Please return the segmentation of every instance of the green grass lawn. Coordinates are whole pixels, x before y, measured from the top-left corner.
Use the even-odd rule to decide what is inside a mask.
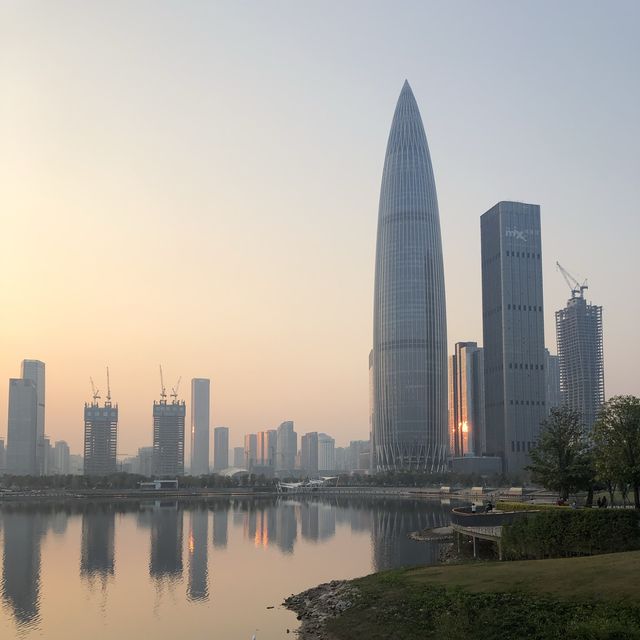
[[[505,639],[558,640],[640,640],[640,551],[577,558],[508,562],[488,562],[416,568],[384,572],[353,581],[362,594],[356,605],[328,623],[328,628],[337,640],[411,640],[421,638],[491,640]]]

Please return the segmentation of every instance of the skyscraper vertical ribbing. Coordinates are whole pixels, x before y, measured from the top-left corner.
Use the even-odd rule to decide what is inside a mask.
[[[438,205],[434,177],[425,132],[417,104],[409,84],[405,82],[397,102],[386,151],[380,195],[376,253],[373,332],[372,393],[372,461],[374,470],[415,469],[439,472],[445,468],[448,448],[447,403],[447,349],[444,274]]]

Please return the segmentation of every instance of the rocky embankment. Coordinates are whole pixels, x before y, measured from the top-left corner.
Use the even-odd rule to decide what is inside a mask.
[[[358,590],[349,582],[336,580],[318,586],[296,595],[292,595],[283,602],[285,606],[296,613],[301,625],[297,632],[300,640],[331,640],[332,636],[326,631],[325,624],[327,620],[337,616],[352,606],[359,597]]]

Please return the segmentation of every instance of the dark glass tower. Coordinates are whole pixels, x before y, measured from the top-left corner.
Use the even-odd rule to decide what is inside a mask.
[[[444,275],[438,205],[432,166],[424,129],[417,104],[409,84],[405,82],[399,97],[392,124],[385,157],[379,205],[375,274],[372,385],[372,459],[374,471],[408,469],[439,471],[445,469],[448,450],[447,417],[447,353]]]

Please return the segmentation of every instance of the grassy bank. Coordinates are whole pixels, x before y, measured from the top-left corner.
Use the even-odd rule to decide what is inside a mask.
[[[355,605],[327,623],[327,630],[338,640],[368,639],[411,640],[421,638],[491,640],[501,638],[543,640],[561,638],[565,640],[592,639],[626,640],[640,639],[640,551],[577,558],[497,563],[479,563],[398,570],[372,575],[352,582],[360,593]]]

